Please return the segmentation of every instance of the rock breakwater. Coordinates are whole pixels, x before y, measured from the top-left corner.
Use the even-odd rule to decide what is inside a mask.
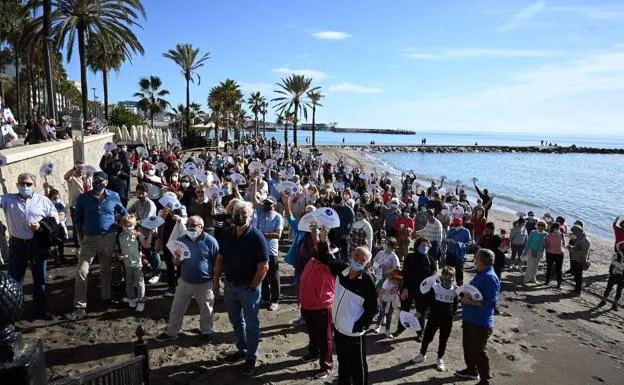
[[[413,145],[406,145],[402,146],[396,145],[321,145],[316,147],[320,149],[327,147],[339,147],[346,150],[356,150],[374,153],[399,152],[418,153],[544,153],[565,154],[574,153],[597,154],[620,154],[624,155],[624,148],[600,148],[569,146],[485,146],[461,146],[453,145],[445,146],[427,145],[423,146]]]

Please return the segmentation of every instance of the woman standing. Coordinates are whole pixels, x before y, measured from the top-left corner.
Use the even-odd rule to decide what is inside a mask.
[[[525,255],[527,260],[527,266],[524,279],[524,283],[537,283],[536,278],[539,264],[543,256],[545,247],[545,239],[547,234],[546,229],[546,223],[542,221],[538,221],[537,226],[537,230],[532,231],[529,235],[525,251]]]
[[[474,227],[474,232],[473,234],[475,243],[476,241],[477,243],[479,239],[483,234],[487,220],[485,216],[485,210],[481,205],[475,208],[472,216],[471,221]]]
[[[545,238],[545,245],[547,269],[546,270],[545,284],[548,285],[550,281],[554,266],[557,280],[557,288],[561,288],[562,278],[562,268],[564,256],[565,242],[564,234],[560,230],[560,224],[555,222],[550,227],[550,231]]]
[[[349,234],[348,255],[352,255],[356,248],[360,246],[365,246],[372,250],[373,240],[373,229],[368,219],[368,215],[365,209],[359,208],[355,215],[355,220]]]

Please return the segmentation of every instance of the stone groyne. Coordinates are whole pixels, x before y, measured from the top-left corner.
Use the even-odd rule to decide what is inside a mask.
[[[356,150],[375,153],[396,152],[421,153],[544,153],[565,154],[574,153],[597,154],[624,154],[624,148],[599,148],[571,146],[498,146],[494,145],[490,146],[484,145],[471,146],[449,145],[440,146],[436,145],[427,145],[423,146],[413,145],[320,145],[316,147],[320,149],[327,147],[339,147],[346,150]]]

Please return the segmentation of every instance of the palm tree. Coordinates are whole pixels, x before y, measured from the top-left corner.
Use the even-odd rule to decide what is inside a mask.
[[[254,127],[255,135],[258,135],[258,115],[262,110],[262,104],[266,99],[262,96],[261,96],[260,92],[252,92],[250,96],[247,101],[247,103],[251,111],[254,115]]]
[[[283,110],[278,117],[276,123],[279,124],[283,124],[284,128],[284,160],[290,159],[289,158],[288,131],[288,123],[292,123],[294,127],[297,123],[297,119],[293,112],[289,110]]]
[[[198,58],[199,52],[199,48],[194,49],[192,44],[177,44],[175,50],[170,50],[164,53],[164,57],[171,59],[180,67],[186,81],[186,125],[187,129],[190,128],[190,82],[194,82],[193,73],[199,68],[203,66],[210,56],[208,52]],[[199,74],[195,74],[199,85],[201,81]]]
[[[20,61],[25,45],[25,40],[28,35],[26,31],[30,26],[32,21],[29,10],[21,1],[3,1],[1,5],[2,7],[2,26],[1,30],[2,34],[0,43],[8,42],[11,46],[13,50],[13,55],[14,65],[16,69],[15,82],[17,120],[22,123],[21,98],[21,90]]]
[[[170,93],[167,89],[161,89],[162,83],[159,77],[151,75],[149,78],[141,78],[139,82],[140,91],[134,94],[133,96],[139,98],[138,105],[139,109],[150,114],[151,123],[152,129],[154,126],[154,115],[162,112],[171,104],[166,100],[162,98]]]
[[[118,44],[109,41],[100,36],[91,41],[87,48],[88,61],[89,66],[93,73],[102,72],[103,91],[105,118],[108,121],[108,74],[110,70],[118,72],[126,58],[124,56],[123,52]]]
[[[212,88],[208,100],[208,104],[213,111],[213,113],[225,128],[224,133],[224,141],[228,142],[228,131],[230,127],[234,127],[236,120],[235,110],[242,104],[243,99],[243,95],[238,84],[234,80],[226,79],[217,86]],[[217,123],[215,123],[215,130],[218,130]]]
[[[266,115],[268,111],[269,103],[265,100],[263,100],[261,104],[261,112],[263,119],[263,136],[266,137]]]
[[[178,123],[178,127],[186,116],[186,108],[183,104],[179,104],[177,107],[173,107],[171,113],[167,113],[168,117],[175,119]],[[196,124],[197,119],[198,119],[205,115],[205,112],[201,109],[201,105],[195,102],[190,104],[190,116],[192,124]]]
[[[322,107],[322,104],[318,103],[323,96],[319,89],[314,91],[308,91],[307,96],[309,100],[309,105],[311,105],[312,111],[312,147],[315,148],[315,135],[316,131],[315,118],[316,110],[317,106]]]
[[[276,107],[278,111],[291,110],[292,108],[293,115],[298,119],[302,112],[305,119],[307,119],[307,107],[306,103],[303,99],[306,97],[306,93],[310,91],[315,91],[321,88],[319,86],[311,88],[312,78],[305,77],[304,75],[293,74],[286,78],[282,79],[282,83],[276,83],[281,88],[275,91],[282,96],[273,99],[272,101],[278,102]],[[297,121],[295,120],[293,123],[294,144],[297,148]]]
[[[218,149],[219,137],[219,128],[223,114],[223,104],[222,89],[218,86],[212,88],[209,93],[208,100],[208,107],[212,110],[211,119],[215,126],[214,128],[215,134],[216,145]]]
[[[57,48],[62,48],[66,50],[67,62],[71,60],[75,41],[77,38],[80,63],[82,106],[83,117],[87,118],[88,106],[87,59],[87,46],[96,38],[105,37],[109,41],[119,45],[125,57],[129,57],[136,53],[143,53],[143,47],[130,27],[139,26],[139,19],[146,16],[145,10],[140,0],[53,0],[52,5],[56,8],[52,13],[52,31],[57,40]]]

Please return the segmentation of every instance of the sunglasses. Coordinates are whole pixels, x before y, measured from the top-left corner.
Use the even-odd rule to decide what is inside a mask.
[[[29,182],[20,182],[18,185],[22,187],[29,187],[33,186],[33,183]]]

